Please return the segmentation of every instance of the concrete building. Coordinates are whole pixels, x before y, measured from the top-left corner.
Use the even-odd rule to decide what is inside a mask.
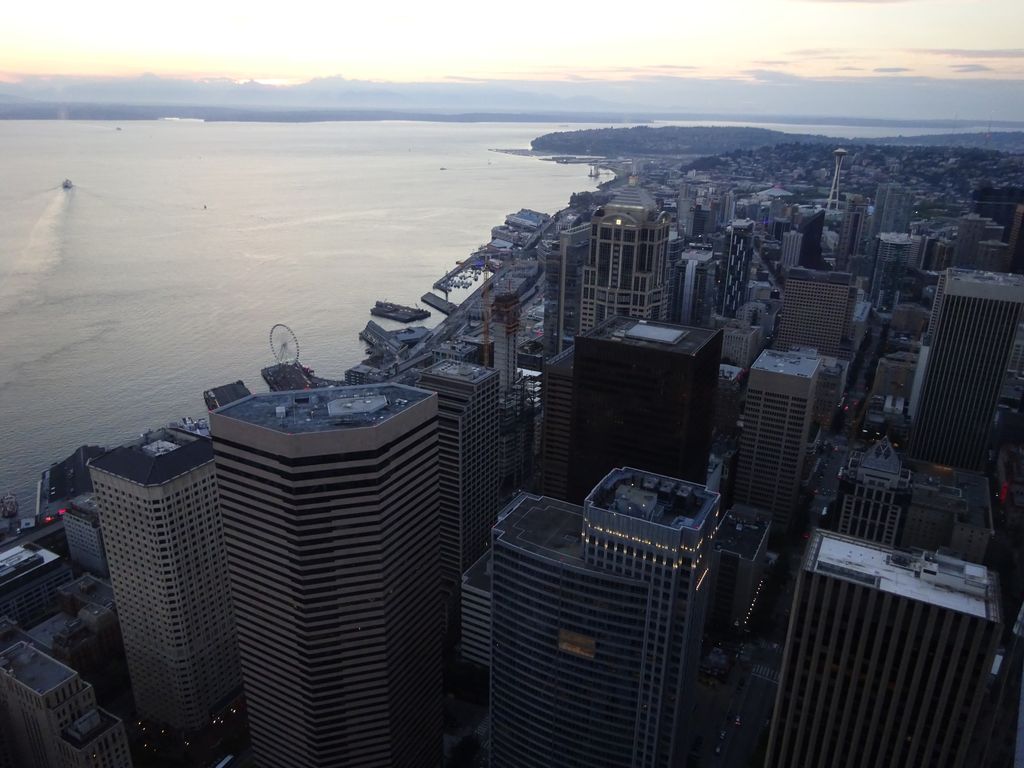
[[[742,632],[746,629],[760,591],[767,562],[767,547],[770,524],[769,516],[761,510],[743,505],[737,505],[725,514],[716,533],[711,565],[714,588],[707,625],[719,631]]]
[[[461,604],[461,658],[489,668],[491,661],[491,632],[492,554],[489,550],[462,575]]]
[[[910,555],[870,542],[819,530],[812,534],[797,580],[765,764],[767,768],[802,768],[813,765],[847,768],[868,766],[960,768],[978,763],[972,740],[1002,629],[997,576],[978,565],[937,554]]]
[[[719,368],[719,378],[715,394],[714,409],[714,426],[716,433],[730,435],[738,434],[742,414],[745,391],[746,372],[741,368],[723,363]]]
[[[775,348],[784,351],[797,347],[815,348],[820,354],[848,360],[852,358],[853,315],[857,299],[857,292],[850,275],[846,273],[791,269],[787,277],[783,299],[783,307]]]
[[[570,437],[568,501],[580,501],[612,469],[627,463],[645,470],[698,482],[704,482],[712,434],[713,416],[711,406],[717,384],[721,351],[721,332],[646,322],[618,316],[576,340],[574,355],[571,433]]]
[[[226,555],[220,517],[211,441],[178,429],[160,429],[93,459],[90,465],[96,505],[100,512],[107,557],[136,705],[141,716],[186,731],[201,729],[241,683],[230,596],[225,588],[227,581]]]
[[[541,444],[541,487],[545,495],[562,499],[568,498],[569,488],[569,463],[573,400],[573,349],[569,348],[558,355],[546,361],[544,365],[542,392],[544,414],[543,418]]]
[[[721,356],[722,362],[742,368],[748,368],[762,351],[763,347],[763,334],[760,326],[745,325],[740,319],[733,319],[726,322],[723,328],[722,352]]]
[[[782,237],[781,262],[781,266],[786,269],[800,266],[799,262],[802,248],[803,234],[795,230],[791,230],[784,233]]]
[[[911,437],[910,456],[924,461],[978,471],[984,469],[995,408],[1024,303],[1024,278],[1014,275],[949,269],[940,278],[932,315],[930,346],[923,347],[920,395],[914,404],[915,423]]]
[[[884,397],[891,396],[904,398],[910,408],[913,383],[918,362],[918,354],[910,352],[895,352],[883,356],[879,359],[872,386],[871,395]]]
[[[754,222],[749,219],[737,219],[726,229],[726,251],[722,258],[722,273],[719,278],[719,291],[718,314],[730,318],[735,317],[738,309],[747,299],[747,288],[754,251],[754,240],[753,236]]]
[[[438,393],[438,449],[439,461],[441,572],[444,589],[453,591],[467,568],[479,559],[490,545],[490,531],[499,510],[499,373],[492,369],[451,362],[441,362],[426,369],[420,377],[419,387]]]
[[[492,626],[492,768],[627,766],[634,768],[667,768],[678,764],[688,748],[706,606],[712,583],[708,577],[712,534],[718,515],[719,497],[699,485],[631,469],[611,471],[587,497],[584,508],[547,498],[522,494],[504,510],[494,530]]]
[[[591,231],[590,253],[584,266],[580,321],[580,332],[586,332],[614,316],[625,316],[649,320],[662,320],[666,309],[664,280],[666,271],[670,216],[658,209],[652,197],[638,188],[627,188],[616,195],[611,202],[593,213],[590,225]]]
[[[520,320],[520,307],[519,298],[513,293],[500,293],[494,297],[491,315],[491,334],[494,346],[493,367],[498,371],[501,400],[505,401],[510,395],[512,388],[518,377],[518,351]]]
[[[957,236],[955,241],[953,258],[955,267],[965,269],[981,269],[978,259],[979,253],[979,244],[984,241],[996,240],[1001,242],[1004,230],[1003,226],[986,217],[972,213],[961,217],[957,223]]]
[[[98,708],[92,686],[82,680],[76,672],[24,642],[18,642],[0,651],[0,712],[4,724],[0,738],[17,768],[131,768],[132,762],[125,730],[121,720]]]
[[[974,563],[984,563],[988,544],[994,536],[988,479],[983,475],[922,462],[911,462],[907,463],[913,472],[913,480],[900,545],[905,548],[942,549]]]
[[[53,608],[59,588],[73,580],[71,568],[53,552],[30,544],[9,549],[0,553],[0,617],[7,616],[24,626]]]
[[[901,459],[888,439],[882,439],[866,451],[852,451],[847,464],[840,472],[839,495],[840,499],[838,529],[841,533],[892,547],[899,541],[905,513],[911,497],[911,471],[903,467]]]
[[[210,414],[225,537],[253,749],[260,768],[332,768],[339,765],[408,768],[440,764],[442,719],[438,403],[437,394],[401,384],[256,394]]]
[[[998,239],[989,239],[978,242],[974,251],[974,268],[982,271],[1005,272],[1010,272],[1010,253],[1008,244]]]
[[[785,530],[797,503],[808,439],[811,428],[818,376],[821,362],[817,356],[793,352],[786,353],[768,350],[762,353],[750,370],[743,420],[743,426],[734,492],[736,501],[771,511],[773,523]]]
[[[813,409],[813,419],[816,424],[823,427],[830,427],[844,395],[849,365],[847,361],[837,359],[833,357],[822,357]]]
[[[591,232],[590,222],[584,220],[561,232],[557,248],[552,248],[545,265],[544,326],[544,344],[546,357],[556,355],[572,344],[574,337],[580,332],[580,310],[582,269],[590,250]]]
[[[900,300],[900,282],[907,269],[914,243],[913,237],[905,233],[883,232],[877,236],[875,265],[870,300],[877,311],[889,313]]]
[[[70,560],[81,568],[97,576],[107,577],[109,574],[103,540],[99,514],[91,497],[69,504],[62,517],[69,550]]]

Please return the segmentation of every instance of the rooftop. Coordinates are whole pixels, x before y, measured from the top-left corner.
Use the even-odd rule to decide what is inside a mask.
[[[820,365],[820,359],[815,355],[805,354],[795,351],[785,352],[774,350],[764,350],[750,368],[754,370],[778,373],[806,378],[813,376]]]
[[[492,550],[489,549],[464,573],[462,581],[464,587],[469,587],[489,593],[491,591],[492,577]]]
[[[623,468],[610,471],[587,497],[585,505],[644,520],[657,525],[675,529],[688,528],[699,528],[708,515],[714,513],[719,497],[717,493],[709,492],[704,486],[686,481],[631,468]]]
[[[998,273],[964,269],[950,268],[946,273],[944,292],[950,294],[1007,300],[1024,301],[1024,275],[1005,273]],[[999,295],[990,294],[993,289],[1000,289]]]
[[[725,514],[717,530],[714,545],[715,549],[734,553],[747,560],[753,560],[761,550],[766,541],[770,523],[770,515],[743,505],[736,505]]]
[[[287,434],[300,434],[324,432],[373,426],[405,410],[410,406],[433,396],[433,392],[394,383],[373,384],[375,385],[334,386],[317,389],[255,394],[219,409],[216,413],[222,416]]]
[[[645,214],[656,213],[657,209],[656,201],[649,193],[638,187],[624,187],[614,195],[612,199],[606,206],[606,210],[620,210],[629,212],[634,214],[638,212]]]
[[[453,360],[446,360],[437,363],[424,370],[423,374],[433,375],[471,383],[477,383],[491,376],[498,375],[495,369]]]
[[[138,439],[128,444],[115,448],[92,460],[91,466],[99,470],[125,479],[142,486],[160,485],[213,461],[212,444],[209,440],[179,429],[166,428],[145,433]]]
[[[100,578],[86,574],[73,581],[61,586],[58,591],[62,595],[72,596],[83,604],[109,607],[115,604],[114,592],[110,583]]]
[[[62,732],[62,738],[77,749],[82,749],[95,740],[101,735],[118,724],[120,720],[100,708],[95,708],[85,713]]]
[[[673,352],[684,355],[693,355],[714,337],[718,331],[653,322],[620,316],[615,316],[588,332],[586,338],[618,342],[628,345]]]
[[[911,504],[946,510],[956,515],[957,521],[984,528],[992,528],[990,495],[988,479],[983,475],[919,461],[908,461],[907,465],[913,472]]]
[[[12,676],[21,684],[39,694],[46,694],[76,676],[76,672],[24,642],[18,642],[0,653],[0,672]]]
[[[0,553],[0,586],[11,580],[21,576],[29,571],[59,559],[58,555],[46,549],[18,546]]]
[[[241,379],[232,383],[214,387],[204,392],[204,399],[207,406],[208,410],[214,410],[251,394],[250,390],[245,385]]]
[[[786,279],[787,283],[794,280],[817,282],[823,282],[846,286],[852,285],[852,277],[850,273],[845,272],[816,270],[799,267],[795,267],[790,269],[787,273]]]
[[[911,554],[859,539],[818,529],[815,533],[805,556],[804,569],[847,580],[906,598],[962,613],[999,621],[999,594],[997,578],[983,566],[935,553]]]
[[[504,542],[547,557],[573,563],[582,563],[583,551],[582,531],[583,527],[582,507],[552,498],[522,493],[501,512],[494,528]]]
[[[92,484],[87,465],[90,460],[104,453],[106,449],[100,446],[84,445],[62,461],[54,464],[42,473],[39,485],[40,511],[45,514],[51,512],[51,507],[61,506],[66,500],[92,492]]]

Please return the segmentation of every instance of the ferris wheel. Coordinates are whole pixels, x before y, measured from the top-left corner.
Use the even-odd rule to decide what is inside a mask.
[[[299,346],[296,335],[286,324],[275,324],[270,331],[269,338],[272,354],[279,364],[288,365],[296,363],[299,358]]]

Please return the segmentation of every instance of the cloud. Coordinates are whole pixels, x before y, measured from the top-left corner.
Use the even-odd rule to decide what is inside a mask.
[[[986,72],[993,71],[993,68],[980,64],[973,63],[971,64],[958,64],[950,65],[952,69],[958,72],[963,73]]]
[[[809,2],[828,3],[835,4],[839,3],[854,4],[893,4],[907,2],[913,2],[916,0],[800,0],[803,2]]]
[[[795,83],[800,82],[805,78],[782,71],[766,69],[751,69],[744,70],[742,74],[752,79],[764,82],[785,83]]]
[[[912,52],[932,55],[962,58],[1001,59],[1024,58],[1024,48],[1012,49],[969,49],[940,48],[936,49],[913,49]]]
[[[843,71],[864,71],[864,67],[852,66],[843,66],[838,68],[838,70]]]
[[[764,66],[783,66],[792,63],[788,60],[757,60],[752,63]]]
[[[876,67],[873,71],[877,73],[882,73],[889,74],[907,72],[911,71],[911,69],[904,67]]]

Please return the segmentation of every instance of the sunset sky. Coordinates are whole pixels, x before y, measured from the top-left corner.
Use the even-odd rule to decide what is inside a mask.
[[[322,76],[391,81],[437,81],[452,78],[520,79],[627,78],[657,75],[704,77],[743,76],[751,70],[771,70],[801,76],[913,75],[940,78],[1024,78],[1024,11],[1019,0],[750,0],[631,3],[604,2],[574,3],[527,0],[504,4],[481,2],[294,2],[180,0],[158,12],[154,3],[121,0],[5,4],[0,13],[0,71],[6,80],[29,74],[132,75],[148,72],[164,75],[294,82]]]

